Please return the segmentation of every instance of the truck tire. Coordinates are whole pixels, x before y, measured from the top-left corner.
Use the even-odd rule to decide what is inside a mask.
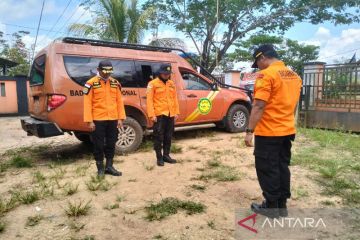
[[[118,154],[122,154],[132,152],[137,150],[142,142],[144,133],[142,128],[138,121],[131,117],[127,117],[125,121],[124,120],[124,124],[123,128],[119,129],[119,133],[118,140],[116,143],[116,153]]]
[[[225,127],[226,131],[233,133],[241,132],[245,131],[249,121],[249,112],[247,108],[243,105],[239,104],[235,104],[230,107],[226,116],[225,117]]]
[[[91,136],[88,134],[84,133],[74,132],[75,137],[82,142],[87,145],[91,145],[92,143]]]

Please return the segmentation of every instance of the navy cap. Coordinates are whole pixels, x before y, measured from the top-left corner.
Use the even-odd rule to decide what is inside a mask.
[[[102,72],[107,73],[113,73],[113,67],[111,61],[107,60],[102,60],[101,62],[100,60],[98,67]]]
[[[162,64],[159,69],[158,73],[161,74],[170,74],[172,73],[172,69],[170,64]]]
[[[278,58],[278,55],[273,45],[271,44],[265,44],[260,46],[256,49],[255,50],[253,54],[253,58],[255,59],[253,65],[252,63],[252,68],[258,68],[257,63],[257,59],[262,55],[264,55],[270,57]]]

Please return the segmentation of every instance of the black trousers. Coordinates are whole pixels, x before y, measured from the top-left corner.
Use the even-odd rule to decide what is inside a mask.
[[[174,130],[174,117],[164,116],[166,115],[160,115],[162,116],[157,116],[157,122],[155,122],[153,127],[154,143],[154,149],[157,154],[161,154],[161,150],[163,149],[163,155],[170,155],[171,141]]]
[[[94,152],[93,152],[95,160],[98,162],[103,162],[104,158],[104,154],[107,160],[109,160],[113,159],[115,151],[115,145],[118,139],[118,135],[117,120],[107,120],[103,121],[94,121],[95,126],[95,130],[92,133],[92,137],[94,145]]]
[[[290,136],[276,137],[271,137],[255,136],[255,148],[254,152],[255,158],[255,165],[259,183],[266,201],[275,201],[282,199],[290,198],[291,194],[290,189],[290,182],[291,174],[289,168],[291,153],[292,142],[295,138],[295,135],[288,135]]]

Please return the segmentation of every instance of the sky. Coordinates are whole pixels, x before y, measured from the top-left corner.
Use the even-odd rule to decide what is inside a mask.
[[[320,46],[320,55],[318,60],[331,63],[337,60],[346,59],[350,59],[357,52],[357,58],[360,59],[360,24],[356,23],[349,25],[340,25],[336,26],[330,23],[326,23],[318,25],[312,25],[308,23],[298,23],[293,27],[287,31],[284,37],[300,41],[301,43],[312,44]],[[73,23],[85,23],[91,19],[91,14],[78,4],[82,0],[45,0],[44,12],[41,23],[36,50],[37,51],[44,47],[56,38],[67,36],[67,26]],[[23,41],[30,50],[34,43],[42,4],[42,0],[0,0],[0,31],[4,31],[6,39],[11,39],[11,33],[21,30],[30,31],[29,35],[24,37]],[[162,27],[159,30],[159,37],[178,37],[183,38],[189,50],[194,52],[195,48],[191,40],[186,38],[182,33],[178,33],[170,27]],[[147,30],[144,34],[143,44],[148,44],[152,38],[151,32]]]

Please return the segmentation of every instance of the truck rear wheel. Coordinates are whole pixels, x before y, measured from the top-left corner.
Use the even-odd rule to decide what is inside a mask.
[[[226,131],[234,133],[240,132],[244,132],[248,124],[249,120],[249,112],[247,108],[243,105],[237,104],[233,104],[228,111],[227,115],[225,117],[225,125]]]
[[[123,128],[119,129],[118,141],[116,143],[116,152],[120,154],[131,152],[137,150],[142,142],[143,138],[143,130],[141,126],[138,121],[131,117],[127,117],[125,121],[124,120]]]

